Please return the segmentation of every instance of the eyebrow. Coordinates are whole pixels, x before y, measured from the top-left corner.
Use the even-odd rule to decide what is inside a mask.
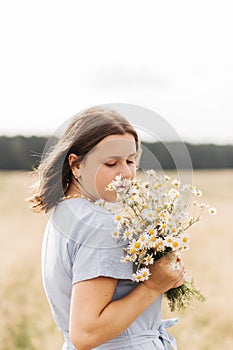
[[[122,156],[118,156],[112,155],[113,156],[109,156],[105,159],[119,159],[124,158]],[[132,157],[136,156],[137,154],[137,152],[134,153],[126,157],[126,159]]]

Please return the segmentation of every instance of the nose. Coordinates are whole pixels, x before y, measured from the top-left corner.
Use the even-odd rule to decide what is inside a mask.
[[[134,177],[133,171],[132,169],[127,162],[124,162],[121,167],[121,177],[124,178],[129,179]]]

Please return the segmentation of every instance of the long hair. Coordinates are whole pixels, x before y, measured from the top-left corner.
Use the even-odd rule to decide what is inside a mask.
[[[42,160],[37,169],[34,170],[38,177],[38,181],[34,184],[34,194],[28,200],[33,211],[38,212],[47,212],[54,207],[64,194],[68,188],[71,178],[72,173],[69,165],[68,158],[71,153],[76,154],[81,161],[101,140],[110,135],[117,134],[123,135],[128,133],[134,136],[139,160],[140,154],[140,145],[138,136],[132,125],[122,116],[116,111],[111,109],[98,107],[92,107],[75,115],[65,132],[53,149]]]

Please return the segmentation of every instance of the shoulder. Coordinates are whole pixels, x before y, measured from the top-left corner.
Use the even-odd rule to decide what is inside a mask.
[[[96,205],[89,201],[85,199],[79,198],[70,199],[65,201],[60,202],[56,207],[52,215],[55,219],[59,221],[59,218],[62,218],[62,221],[68,221],[73,223],[77,223],[89,226],[108,228],[112,228],[116,225],[114,225],[113,215],[109,211],[102,207]]]
[[[113,233],[116,228],[114,221],[113,216],[109,211],[102,207],[100,207],[84,199],[75,199],[70,199],[59,203],[51,214],[50,220],[62,234],[68,236],[66,237],[78,243],[79,243],[94,247],[104,247],[109,248],[119,246],[116,240],[112,237]]]

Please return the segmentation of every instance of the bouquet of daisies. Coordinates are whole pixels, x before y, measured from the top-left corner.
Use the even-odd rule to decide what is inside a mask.
[[[124,248],[125,252],[123,259],[124,262],[133,262],[136,268],[136,272],[132,275],[132,279],[138,282],[147,280],[150,275],[150,271],[149,267],[154,261],[171,252],[178,252],[189,248],[189,236],[187,232],[189,228],[199,221],[201,215],[204,210],[208,210],[211,215],[215,214],[216,210],[203,203],[199,203],[196,201],[191,201],[192,196],[201,197],[202,192],[191,185],[183,184],[178,180],[172,180],[167,176],[158,176],[155,171],[151,170],[146,172],[146,182],[139,179],[129,180],[118,177],[108,185],[107,190],[114,191],[117,193],[117,202],[121,208],[114,216],[116,224],[116,229],[113,235],[115,239],[127,241],[128,245]],[[185,282],[182,286],[171,289],[165,293],[171,311],[177,309],[184,309],[193,297],[203,302],[204,297],[195,287],[192,279]],[[196,215],[191,217],[189,213],[191,206],[196,206]],[[179,268],[176,259],[170,268]]]

